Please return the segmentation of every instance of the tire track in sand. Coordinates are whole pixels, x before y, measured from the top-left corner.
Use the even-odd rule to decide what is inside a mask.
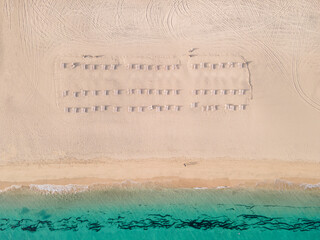
[[[320,111],[320,103],[318,103],[309,97],[305,92],[301,86],[300,81],[299,67],[300,61],[295,57],[292,62],[292,78],[294,86],[294,87],[296,91],[303,101],[318,111]]]

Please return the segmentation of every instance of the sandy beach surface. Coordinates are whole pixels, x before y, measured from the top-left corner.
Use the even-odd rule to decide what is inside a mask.
[[[318,1],[305,0],[265,1],[235,1],[143,0],[126,1],[80,0],[35,1],[0,0],[0,185],[2,189],[14,184],[111,184],[129,180],[139,182],[155,182],[163,186],[190,187],[208,187],[250,185],[272,183],[281,179],[298,183],[315,184],[320,183],[320,44],[320,6]]]
[[[291,162],[271,160],[256,161],[254,160],[241,160],[219,159],[210,160],[192,159],[145,159],[143,160],[101,160],[79,161],[75,160],[71,161],[64,160],[54,163],[26,163],[12,164],[0,166],[0,189],[4,190],[13,185],[21,186],[40,185],[68,185],[68,184],[89,186],[126,187],[130,186],[137,187],[141,186],[148,187],[191,188],[222,188],[226,187],[239,188],[248,187],[278,189],[304,189],[319,188],[320,177],[319,176],[320,164],[312,162]]]

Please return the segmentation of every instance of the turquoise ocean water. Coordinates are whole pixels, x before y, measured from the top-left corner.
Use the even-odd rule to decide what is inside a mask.
[[[97,191],[97,190],[73,194],[45,194],[28,190],[17,190],[0,193],[0,239],[133,239],[256,239],[294,239],[315,240],[320,239],[320,191],[296,190],[297,191],[225,189],[216,190],[170,189],[117,188]]]

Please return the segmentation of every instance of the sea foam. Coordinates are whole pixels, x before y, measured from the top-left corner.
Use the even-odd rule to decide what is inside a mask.
[[[12,185],[10,186],[5,188],[1,190],[0,188],[0,193],[1,193],[14,190],[20,189],[22,186],[20,185]]]
[[[12,185],[3,189],[0,189],[0,194],[2,193],[24,189],[43,193],[48,194],[60,194],[75,193],[79,193],[84,192],[90,190],[100,190],[105,189],[103,184],[82,185],[72,184],[65,185],[45,184],[31,184],[26,186],[18,185]],[[276,179],[270,186],[268,183],[259,183],[255,186],[258,188],[269,187],[277,189],[285,190],[296,189],[308,190],[315,189],[320,189],[320,183],[314,184],[301,183],[301,184],[294,183],[290,181],[280,179]],[[140,183],[132,180],[126,180],[117,183],[113,183],[112,187],[118,187],[122,188],[125,187],[144,186]],[[193,187],[194,190],[221,189],[234,188],[229,186],[218,186],[214,188],[202,187]],[[106,188],[109,185],[105,185]]]
[[[34,190],[42,192],[55,194],[56,193],[74,193],[83,192],[88,190],[89,186],[85,185],[74,185],[76,184],[60,185],[44,184],[42,185],[30,184],[29,186],[30,190]]]

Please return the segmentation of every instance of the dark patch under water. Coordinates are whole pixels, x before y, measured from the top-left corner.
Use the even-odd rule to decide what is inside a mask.
[[[239,215],[234,219],[223,216],[215,217],[203,215],[194,219],[179,219],[170,215],[152,214],[147,214],[146,219],[128,220],[124,217],[119,215],[117,218],[108,218],[103,221],[93,221],[83,216],[75,217],[67,217],[55,221],[45,220],[19,219],[21,220],[4,218],[0,219],[0,231],[5,231],[9,229],[13,230],[18,228],[24,231],[34,232],[38,230],[47,229],[51,231],[77,231],[85,228],[89,230],[98,232],[104,228],[113,227],[126,230],[141,229],[145,230],[157,228],[169,229],[170,228],[182,229],[189,228],[203,230],[211,230],[217,228],[232,230],[243,231],[251,229],[258,229],[266,231],[280,230],[295,231],[307,231],[320,230],[320,216],[318,220],[312,220],[304,218],[293,219],[289,221],[283,218],[275,218],[251,214],[252,215],[245,214]]]

